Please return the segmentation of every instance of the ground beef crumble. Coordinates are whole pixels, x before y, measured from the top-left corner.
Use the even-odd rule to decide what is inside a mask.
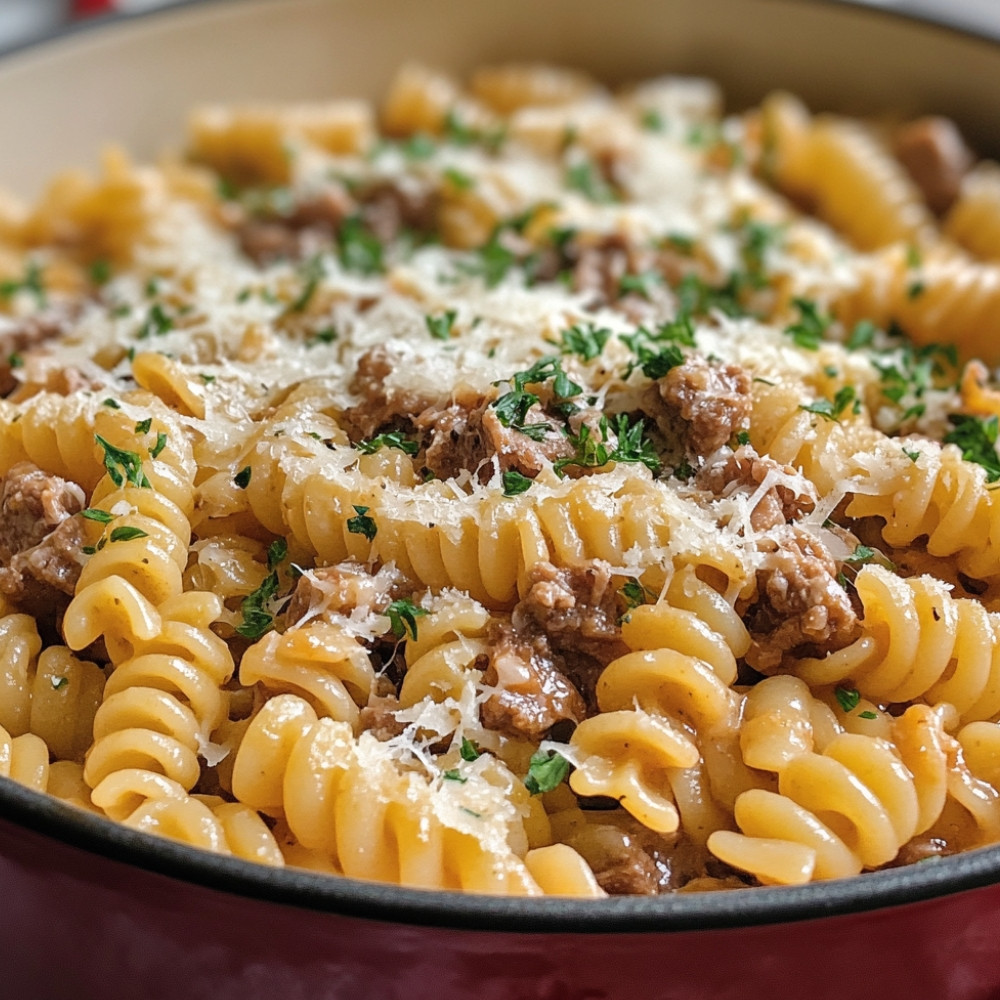
[[[0,482],[0,592],[37,617],[50,618],[64,608],[66,595],[72,595],[83,564],[84,524],[75,516],[85,505],[84,493],[80,487],[59,477],[47,474],[30,463],[20,463],[13,466]]]
[[[683,363],[673,368],[657,382],[658,396],[670,415],[678,415],[685,426],[688,451],[697,456],[708,456],[731,440],[736,433],[749,427],[752,404],[752,379],[749,373],[737,365],[710,360],[693,354]]]
[[[821,653],[840,649],[856,639],[860,631],[857,615],[845,590],[837,580],[838,566],[825,545],[813,535],[797,525],[778,526],[757,542],[762,556],[756,572],[756,594],[745,611],[745,619],[753,642],[746,661],[757,670],[765,673],[779,667],[785,654],[792,651]]]

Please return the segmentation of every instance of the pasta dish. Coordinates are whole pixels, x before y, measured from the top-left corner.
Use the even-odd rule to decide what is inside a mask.
[[[360,101],[202,108],[192,114],[186,155],[146,166],[111,148],[97,174],[61,173],[35,205],[0,202],[0,774],[121,824],[250,861],[425,888],[531,895],[655,894],[808,883],[951,854],[1000,841],[1000,388],[1000,166],[975,159],[950,120],[865,122],[813,111],[785,92],[734,115],[709,80],[665,76],[614,93],[573,69],[510,65],[480,68],[465,84],[421,65],[402,68],[379,107]]]

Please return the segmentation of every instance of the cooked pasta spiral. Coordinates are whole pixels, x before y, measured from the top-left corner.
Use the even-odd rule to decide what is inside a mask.
[[[306,849],[328,853],[345,875],[407,885],[495,893],[538,894],[540,890],[509,842],[518,832],[520,821],[510,807],[504,808],[494,785],[476,769],[463,783],[445,781],[437,788],[419,773],[402,771],[374,738],[365,733],[356,741],[347,724],[317,717],[307,703],[289,694],[270,699],[250,726],[237,753],[232,788],[239,801],[272,815],[283,815],[291,831]],[[484,757],[482,766],[505,770],[494,758]],[[453,801],[451,784],[462,801]]]
[[[927,576],[904,580],[883,568],[869,564],[859,571],[855,584],[865,611],[862,636],[854,643],[821,659],[803,657],[791,669],[810,685],[835,684],[850,678],[860,692],[876,701],[906,702],[921,698],[933,703],[941,701],[953,704],[964,721],[991,719],[1000,714],[1000,618],[975,600],[950,597],[947,586]]]

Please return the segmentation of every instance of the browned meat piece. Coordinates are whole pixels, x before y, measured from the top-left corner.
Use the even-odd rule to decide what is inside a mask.
[[[54,599],[54,593],[72,596],[82,568],[84,557],[82,551],[86,540],[84,527],[80,519],[71,517],[61,522],[35,545],[12,556],[8,565],[0,566],[0,591],[26,610],[38,616],[50,615],[64,603]]]
[[[641,275],[654,270],[657,256],[651,250],[631,244],[620,234],[610,234],[593,246],[578,247],[571,241],[566,248],[567,257],[573,266],[573,287],[576,292],[595,292],[595,304],[613,304],[624,298],[631,298],[635,295],[622,287],[622,280],[629,275]]]
[[[781,465],[768,456],[759,456],[751,446],[745,445],[701,469],[696,478],[696,485],[720,497],[729,497],[738,491],[752,497],[770,473],[775,475],[777,479],[758,500],[750,514],[751,527],[757,531],[763,531],[794,520],[814,509],[817,499],[814,486],[794,467]]]
[[[407,725],[396,719],[394,713],[400,710],[401,706],[395,696],[390,695],[383,697],[373,697],[367,706],[361,709],[359,719],[359,731],[364,732],[370,732],[380,741],[384,742],[402,734]]]
[[[63,337],[67,331],[67,324],[64,318],[49,316],[33,316],[16,321],[12,327],[5,324],[5,328],[0,330],[0,396],[8,396],[18,387],[18,379],[14,376],[12,361],[18,355],[47,341]]]
[[[266,266],[280,259],[296,259],[302,256],[309,242],[329,242],[354,206],[347,193],[337,187],[330,187],[297,203],[287,215],[268,215],[243,218],[236,230],[238,242],[243,253],[259,266]]]
[[[559,668],[545,636],[522,633],[505,621],[491,628],[489,660],[484,679],[487,684],[495,686],[496,690],[482,706],[481,717],[484,726],[516,736],[539,740],[558,722],[568,720],[577,723],[585,717],[585,706],[580,694]]]
[[[383,244],[395,240],[404,228],[420,233],[428,233],[436,230],[439,204],[439,196],[435,189],[386,181],[375,185],[357,194],[362,206],[362,218],[373,235]]]
[[[26,551],[39,544],[45,536],[66,519],[83,509],[85,498],[81,487],[55,476],[49,475],[30,463],[25,462],[14,465],[0,482],[0,564],[9,565],[13,556]]]
[[[777,527],[757,545],[764,555],[756,573],[757,593],[746,612],[746,620],[753,642],[746,661],[762,673],[779,667],[785,653],[796,649],[818,655],[842,648],[856,638],[859,631],[858,620],[847,593],[836,579],[838,568],[830,553],[820,541],[796,525]]]
[[[302,574],[285,611],[286,623],[291,626],[313,612],[328,612],[348,616],[360,608],[367,608],[378,614],[394,599],[401,595],[403,579],[401,575],[384,567],[374,575],[364,565],[348,562],[330,566],[318,567]]]
[[[707,456],[728,442],[738,431],[748,429],[750,420],[752,379],[749,373],[737,365],[708,360],[697,354],[672,369],[658,381],[659,395],[669,410],[676,411],[687,425],[688,448],[696,455]]]
[[[591,712],[596,710],[595,688],[597,677],[610,661],[629,651],[622,641],[618,618],[618,600],[608,564],[596,560],[581,567],[558,569],[550,563],[538,563],[528,573],[529,590],[513,611],[512,620],[515,628],[540,630],[545,634],[554,653],[562,659],[564,673],[583,694]]]
[[[344,410],[340,422],[353,441],[370,438],[380,431],[391,428],[408,428],[412,423],[412,418],[435,405],[436,401],[417,394],[386,386],[385,381],[401,360],[381,344],[371,348],[360,357],[356,373],[350,384],[351,391],[362,398],[359,403]]]
[[[445,408],[433,407],[423,412],[416,420],[417,429],[432,432],[423,463],[439,478],[452,478],[464,470],[474,471],[482,466],[480,480],[487,483],[494,473],[494,466],[482,464],[495,457],[502,472],[513,468],[529,478],[537,476],[547,464],[572,454],[573,448],[567,438],[554,428],[540,442],[515,429],[503,426],[493,408],[485,401],[472,407],[458,403]],[[526,424],[547,423],[544,413],[537,404],[526,415]]]
[[[921,191],[928,206],[939,215],[945,213],[957,198],[963,177],[973,164],[974,157],[966,145],[957,126],[950,119],[941,117],[924,117],[904,125],[894,137],[894,153]]]

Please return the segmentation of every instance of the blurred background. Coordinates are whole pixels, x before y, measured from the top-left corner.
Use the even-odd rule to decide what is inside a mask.
[[[0,51],[41,38],[67,24],[116,12],[135,13],[172,5],[184,0],[0,0]],[[928,16],[955,25],[1000,36],[1000,0],[842,0],[842,2],[866,3],[871,6],[911,12]]]

